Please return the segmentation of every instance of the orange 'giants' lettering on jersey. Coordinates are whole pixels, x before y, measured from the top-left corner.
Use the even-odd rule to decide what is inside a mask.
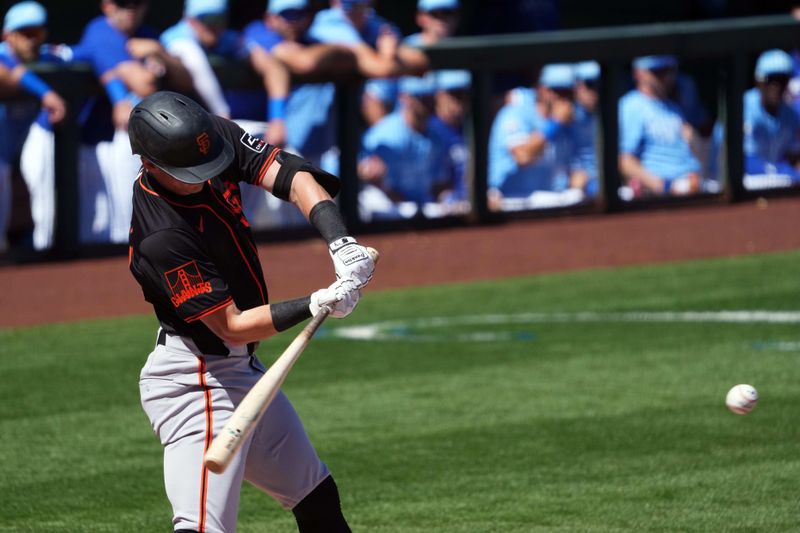
[[[165,273],[166,279],[171,292],[171,301],[176,308],[186,301],[192,298],[203,294],[212,292],[211,283],[204,281],[194,260],[187,263]]]
[[[210,148],[210,138],[207,132],[204,132],[197,136],[196,141],[200,152],[205,155],[209,154]]]

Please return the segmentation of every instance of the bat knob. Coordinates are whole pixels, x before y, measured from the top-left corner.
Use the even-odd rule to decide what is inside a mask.
[[[221,462],[208,458],[206,458],[204,462],[207,469],[213,473],[218,474],[222,474],[225,470],[227,465]]]
[[[370,247],[366,247],[367,252],[375,264],[377,264],[380,258],[380,255],[378,251],[374,248]]]

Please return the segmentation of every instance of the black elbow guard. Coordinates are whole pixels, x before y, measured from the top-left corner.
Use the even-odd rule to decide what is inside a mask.
[[[276,161],[280,164],[280,168],[276,177],[272,192],[273,195],[283,200],[288,201],[290,197],[292,182],[296,173],[299,171],[309,172],[315,179],[328,193],[331,197],[335,197],[338,193],[340,188],[340,181],[336,176],[314,166],[308,161],[298,156],[282,150],[276,155]]]

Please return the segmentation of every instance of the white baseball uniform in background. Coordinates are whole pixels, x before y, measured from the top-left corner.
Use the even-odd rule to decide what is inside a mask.
[[[29,191],[31,214],[33,225],[33,245],[36,250],[43,250],[51,247],[54,235],[56,206],[55,173],[55,140],[53,131],[45,129],[37,122],[33,122],[23,145],[20,161],[20,171]]]
[[[139,157],[131,153],[130,140],[127,131],[120,129],[116,129],[112,141],[100,141],[96,146],[96,157],[105,186],[105,190],[108,200],[107,205],[108,209],[109,239],[112,243],[128,243],[132,210],[132,192],[133,184],[141,166],[141,161]]]
[[[84,244],[104,243],[109,241],[109,215],[108,196],[99,164],[97,154],[97,145],[81,145],[79,153],[79,230],[80,242]]]

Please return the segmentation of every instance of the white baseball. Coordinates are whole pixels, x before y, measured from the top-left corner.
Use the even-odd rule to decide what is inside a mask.
[[[740,415],[744,415],[750,412],[758,404],[758,393],[754,387],[748,384],[739,384],[730,389],[726,397],[726,405],[731,412]]]

